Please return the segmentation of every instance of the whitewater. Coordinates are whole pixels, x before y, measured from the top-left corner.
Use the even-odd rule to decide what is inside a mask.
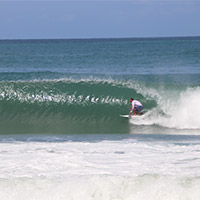
[[[1,139],[0,152],[0,157],[3,161],[0,165],[1,172],[0,183],[0,195],[1,199],[84,199],[185,199],[199,199],[200,178],[199,153],[200,144],[198,136],[151,136],[137,135],[133,137],[129,135],[105,135],[107,136],[98,135],[92,136],[88,135],[82,136],[78,135],[72,136],[67,137],[63,136],[31,136],[28,138],[24,136],[7,138]]]
[[[77,200],[81,199],[90,200],[197,200],[200,195],[200,119],[199,115],[200,111],[200,58],[200,37],[187,38],[118,39],[71,40],[0,40],[0,185],[0,199],[9,200],[46,200]],[[144,115],[130,119],[121,118],[120,114],[128,114],[130,106],[129,101],[130,96],[141,101],[144,107]]]

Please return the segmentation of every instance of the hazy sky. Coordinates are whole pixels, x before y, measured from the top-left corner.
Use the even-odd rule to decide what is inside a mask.
[[[37,0],[33,1],[28,0],[24,1],[15,0],[11,1],[8,0],[4,1],[0,0],[0,39],[9,39],[54,38],[90,38],[137,37],[146,37],[169,36],[200,36],[200,0],[126,0],[112,0],[108,1],[104,0],[95,0],[91,1],[79,0],[69,1],[65,0],[61,1],[41,1]]]

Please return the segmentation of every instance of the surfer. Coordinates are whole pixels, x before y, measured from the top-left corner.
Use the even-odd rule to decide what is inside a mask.
[[[131,104],[131,106],[129,114],[130,116],[131,114],[135,115],[140,114],[138,115],[142,114],[141,111],[143,110],[143,106],[142,103],[137,100],[135,100],[132,98],[130,98],[129,101]]]

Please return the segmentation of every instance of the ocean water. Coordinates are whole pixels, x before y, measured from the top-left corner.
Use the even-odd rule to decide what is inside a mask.
[[[59,199],[76,200],[82,199],[89,200],[152,200],[194,200],[199,199],[200,193],[200,82],[200,38],[196,37],[186,38],[118,39],[64,40],[0,40],[0,173],[0,199],[17,200],[30,199],[55,200]],[[128,114],[130,105],[128,100],[131,96],[144,104],[144,115],[130,119],[121,118],[119,114]]]

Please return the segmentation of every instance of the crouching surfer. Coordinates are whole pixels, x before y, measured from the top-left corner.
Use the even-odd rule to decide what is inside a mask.
[[[141,115],[144,114],[140,112],[143,110],[143,106],[142,103],[137,100],[135,100],[132,98],[130,98],[129,101],[131,104],[130,113],[129,111],[129,116],[134,115]]]

